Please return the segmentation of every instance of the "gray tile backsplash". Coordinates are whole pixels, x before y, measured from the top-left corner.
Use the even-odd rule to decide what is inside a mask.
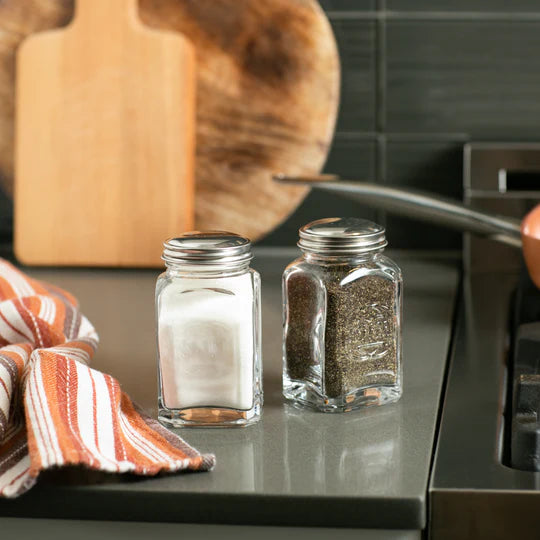
[[[357,178],[371,180],[375,178],[376,172],[376,139],[365,139],[361,137],[342,135],[336,135],[333,145],[325,166],[325,172],[337,174],[345,178]]]
[[[390,20],[387,24],[387,44],[386,81],[387,103],[386,127],[391,132],[462,132],[475,139],[532,139],[540,132],[540,62],[532,51],[540,51],[540,23],[465,20],[453,21],[400,21]]]
[[[406,187],[433,192],[443,196],[461,198],[462,161],[463,149],[459,142],[447,142],[443,141],[419,140],[412,142],[405,140],[393,140],[389,138],[386,145],[386,176],[384,183],[399,187]]]
[[[374,88],[376,83],[375,58],[376,43],[375,34],[376,26],[374,21],[340,19],[331,21],[341,57],[342,80],[340,102],[340,108],[337,127],[338,131],[366,132],[375,131],[375,109],[376,105]]]
[[[436,142],[426,141],[410,142],[389,140],[386,145],[386,183],[398,187],[417,189],[456,199],[461,199],[462,157],[462,145],[457,142]],[[387,234],[390,246],[405,246],[413,248],[459,248],[461,240],[460,233],[415,220],[393,216],[386,216]]]

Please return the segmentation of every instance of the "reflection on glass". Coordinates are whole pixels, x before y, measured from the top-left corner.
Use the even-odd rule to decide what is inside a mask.
[[[218,468],[220,462],[227,463],[227,467],[219,470],[220,480],[220,485],[233,486],[235,492],[250,492],[261,491],[263,484],[263,462],[262,425],[257,425],[245,430],[224,433],[220,433]]]
[[[289,405],[284,405],[286,426],[284,452],[285,472],[285,489],[290,492],[304,491],[314,494],[349,493],[357,495],[366,494],[374,495],[387,492],[390,487],[400,480],[402,475],[400,454],[401,444],[400,409],[396,408],[374,410],[353,415],[333,416],[321,425],[321,421],[313,422],[315,416],[320,420],[320,413],[311,413],[299,410]]]

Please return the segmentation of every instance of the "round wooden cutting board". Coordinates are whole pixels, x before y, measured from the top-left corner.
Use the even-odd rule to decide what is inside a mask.
[[[320,171],[326,158],[333,134],[339,98],[339,61],[335,41],[328,21],[316,0],[139,0],[139,16],[146,25],[164,30],[179,31],[191,39],[197,50],[197,80],[196,224],[198,229],[225,229],[244,234],[255,240],[273,229],[291,213],[306,195],[306,188],[272,183],[271,174],[282,171],[293,175],[312,174]],[[13,195],[13,108],[15,51],[19,43],[29,34],[68,24],[73,15],[73,0],[1,0],[0,12],[0,181],[4,190]],[[159,189],[160,178],[155,178],[155,188]]]

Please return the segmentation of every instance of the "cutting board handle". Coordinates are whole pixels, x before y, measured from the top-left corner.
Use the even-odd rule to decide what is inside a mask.
[[[73,26],[82,25],[87,25],[104,21],[102,20],[114,21],[120,24],[126,24],[131,25],[138,20],[138,0],[75,0],[75,12],[73,22]]]

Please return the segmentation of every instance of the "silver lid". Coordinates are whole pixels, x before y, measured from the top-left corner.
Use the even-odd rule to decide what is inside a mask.
[[[379,250],[383,249],[387,244],[384,227],[368,220],[353,218],[327,218],[311,222],[299,230],[300,239],[298,245],[304,252],[328,255],[350,255]]]
[[[166,263],[172,263],[192,265],[221,265],[232,268],[244,265],[252,259],[250,240],[237,234],[223,231],[192,231],[175,238],[171,238],[164,242],[164,247],[162,258]]]

